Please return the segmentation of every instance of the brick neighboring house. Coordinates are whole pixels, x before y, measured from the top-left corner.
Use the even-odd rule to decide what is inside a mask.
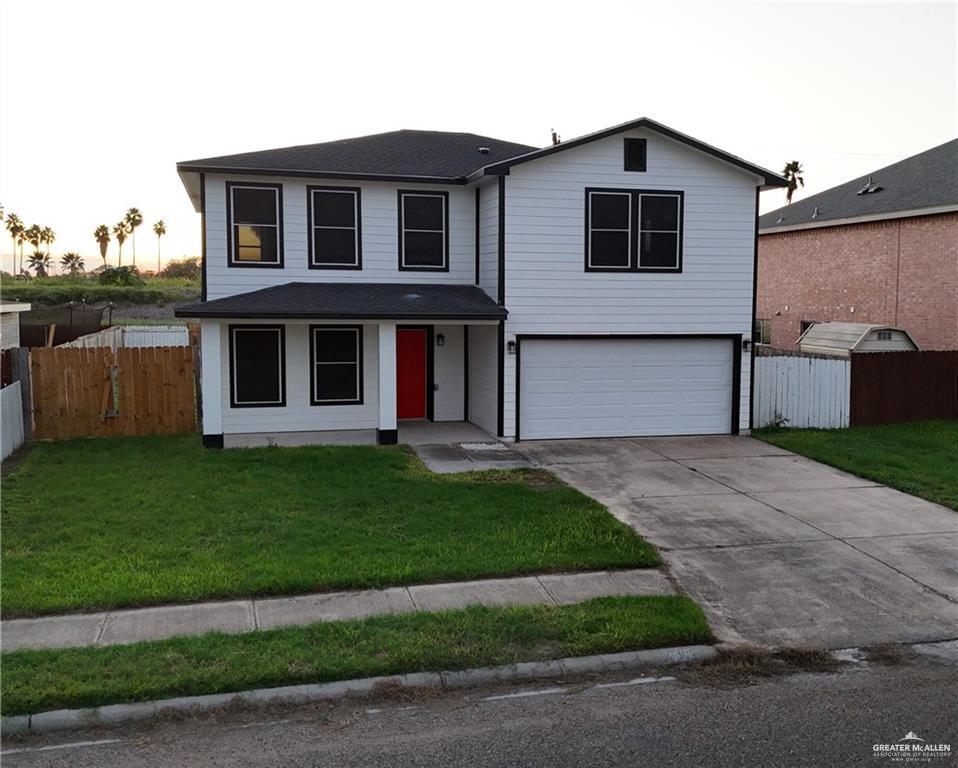
[[[759,217],[759,261],[755,339],[781,349],[797,349],[797,339],[809,323],[829,321],[887,324],[905,328],[923,350],[958,349],[958,139]]]

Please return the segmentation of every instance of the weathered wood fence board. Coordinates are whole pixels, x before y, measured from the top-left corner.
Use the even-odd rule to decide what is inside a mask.
[[[186,433],[196,430],[196,403],[193,366],[193,351],[192,347],[140,348],[71,348],[35,348],[31,353],[34,435],[37,439],[58,439],[71,437]]]
[[[754,426],[782,425],[792,427],[840,428],[849,425],[850,403],[850,364],[848,360],[793,356],[757,356],[755,360],[755,407]]]
[[[852,355],[851,373],[851,425],[857,426],[915,421],[958,418],[958,351],[904,351]]]

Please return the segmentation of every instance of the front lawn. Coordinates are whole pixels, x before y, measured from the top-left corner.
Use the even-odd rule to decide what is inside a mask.
[[[323,447],[204,450],[197,436],[74,440],[36,444],[3,482],[2,610],[5,617],[253,595],[274,595],[567,570],[656,566],[661,561],[654,549],[597,503],[542,470],[526,470],[445,476],[431,474],[406,448]]]
[[[172,697],[248,690],[252,688],[311,683],[422,671],[444,671],[541,659],[710,642],[712,636],[701,610],[689,598],[674,596],[600,598],[569,606],[470,607],[465,610],[385,616],[238,635],[214,634],[121,646],[43,651],[20,651],[2,655],[2,714],[7,715]]]
[[[766,429],[753,432],[754,436],[776,445],[855,474],[958,510],[958,421],[939,421],[862,427],[834,430],[802,429]]]

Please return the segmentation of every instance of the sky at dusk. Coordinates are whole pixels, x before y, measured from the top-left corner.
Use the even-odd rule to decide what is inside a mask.
[[[26,221],[55,229],[54,255],[78,250],[89,268],[101,263],[92,232],[98,224],[114,225],[131,205],[145,213],[136,244],[138,265],[153,269],[157,260],[153,221],[165,219],[164,259],[199,254],[199,220],[175,171],[176,161],[409,128],[466,131],[541,146],[554,128],[566,139],[645,115],[775,171],[794,158],[806,167],[806,187],[796,200],[958,136],[958,3],[770,3],[456,2],[170,2],[7,0],[0,5],[0,204]],[[11,240],[0,230],[0,263],[11,269]],[[763,211],[782,205],[785,195],[779,190],[762,194]],[[116,263],[116,244],[111,242],[109,262]],[[129,241],[124,247],[125,264],[133,254]]]

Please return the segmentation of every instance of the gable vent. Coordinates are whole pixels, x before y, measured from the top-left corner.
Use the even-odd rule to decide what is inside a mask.
[[[624,170],[642,172],[646,171],[646,139],[632,139],[628,138],[624,140]]]

